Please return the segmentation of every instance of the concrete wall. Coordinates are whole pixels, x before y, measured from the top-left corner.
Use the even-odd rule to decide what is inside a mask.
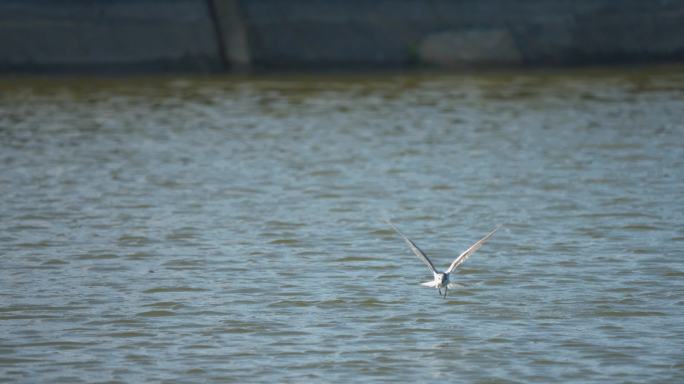
[[[659,60],[676,60],[684,57],[684,1],[678,0],[366,0],[245,0],[240,2],[243,10],[253,65],[266,68],[339,66],[350,67],[399,67],[417,64],[444,66],[502,65],[546,65]]]
[[[162,0],[0,0],[0,72],[100,72],[187,71],[204,72],[240,70],[404,68],[418,66],[454,67],[596,64],[653,61],[676,61],[684,59],[684,0]]]
[[[136,72],[173,70],[214,71],[221,70],[223,66],[219,52],[219,45],[206,0],[166,0],[162,1],[140,0],[0,0],[0,72]]]

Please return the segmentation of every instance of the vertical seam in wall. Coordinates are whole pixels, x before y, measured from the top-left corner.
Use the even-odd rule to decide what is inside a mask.
[[[218,54],[221,64],[222,69],[225,71],[230,69],[230,64],[228,59],[225,53],[227,48],[224,40],[219,18],[217,14],[216,8],[213,0],[206,0],[207,7],[213,27],[214,32],[216,39],[218,50]]]
[[[231,42],[230,60],[231,64],[234,68],[232,69],[239,71],[247,71],[251,66],[252,59],[251,54],[251,45],[249,39],[249,34],[243,7],[240,0],[234,0],[234,7],[235,21],[234,19],[235,26],[239,31],[237,37],[240,41],[240,47],[234,47],[235,42]],[[239,59],[234,57],[234,53],[237,49],[239,54],[245,55]]]

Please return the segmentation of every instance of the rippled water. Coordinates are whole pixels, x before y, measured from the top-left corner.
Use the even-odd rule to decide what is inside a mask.
[[[247,78],[192,78],[48,80],[24,79],[0,81],[0,382],[318,382],[457,381],[488,383],[527,382],[678,382],[684,377],[684,73],[680,68],[465,75],[292,76]],[[381,219],[389,216],[443,268],[462,250],[500,222],[506,226],[459,269],[456,279],[469,284],[442,300],[435,290],[419,286],[430,273]]]

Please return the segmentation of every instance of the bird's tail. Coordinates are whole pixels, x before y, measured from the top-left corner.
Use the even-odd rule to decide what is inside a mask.
[[[429,281],[427,282],[421,283],[422,286],[431,287],[436,287],[436,284],[434,280],[433,281]]]

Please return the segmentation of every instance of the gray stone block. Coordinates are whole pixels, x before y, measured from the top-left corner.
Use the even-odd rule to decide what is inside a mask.
[[[419,44],[419,56],[422,63],[430,64],[445,67],[457,67],[479,65],[519,65],[524,61],[510,32],[506,29],[474,29],[461,31],[449,31],[427,35]]]

